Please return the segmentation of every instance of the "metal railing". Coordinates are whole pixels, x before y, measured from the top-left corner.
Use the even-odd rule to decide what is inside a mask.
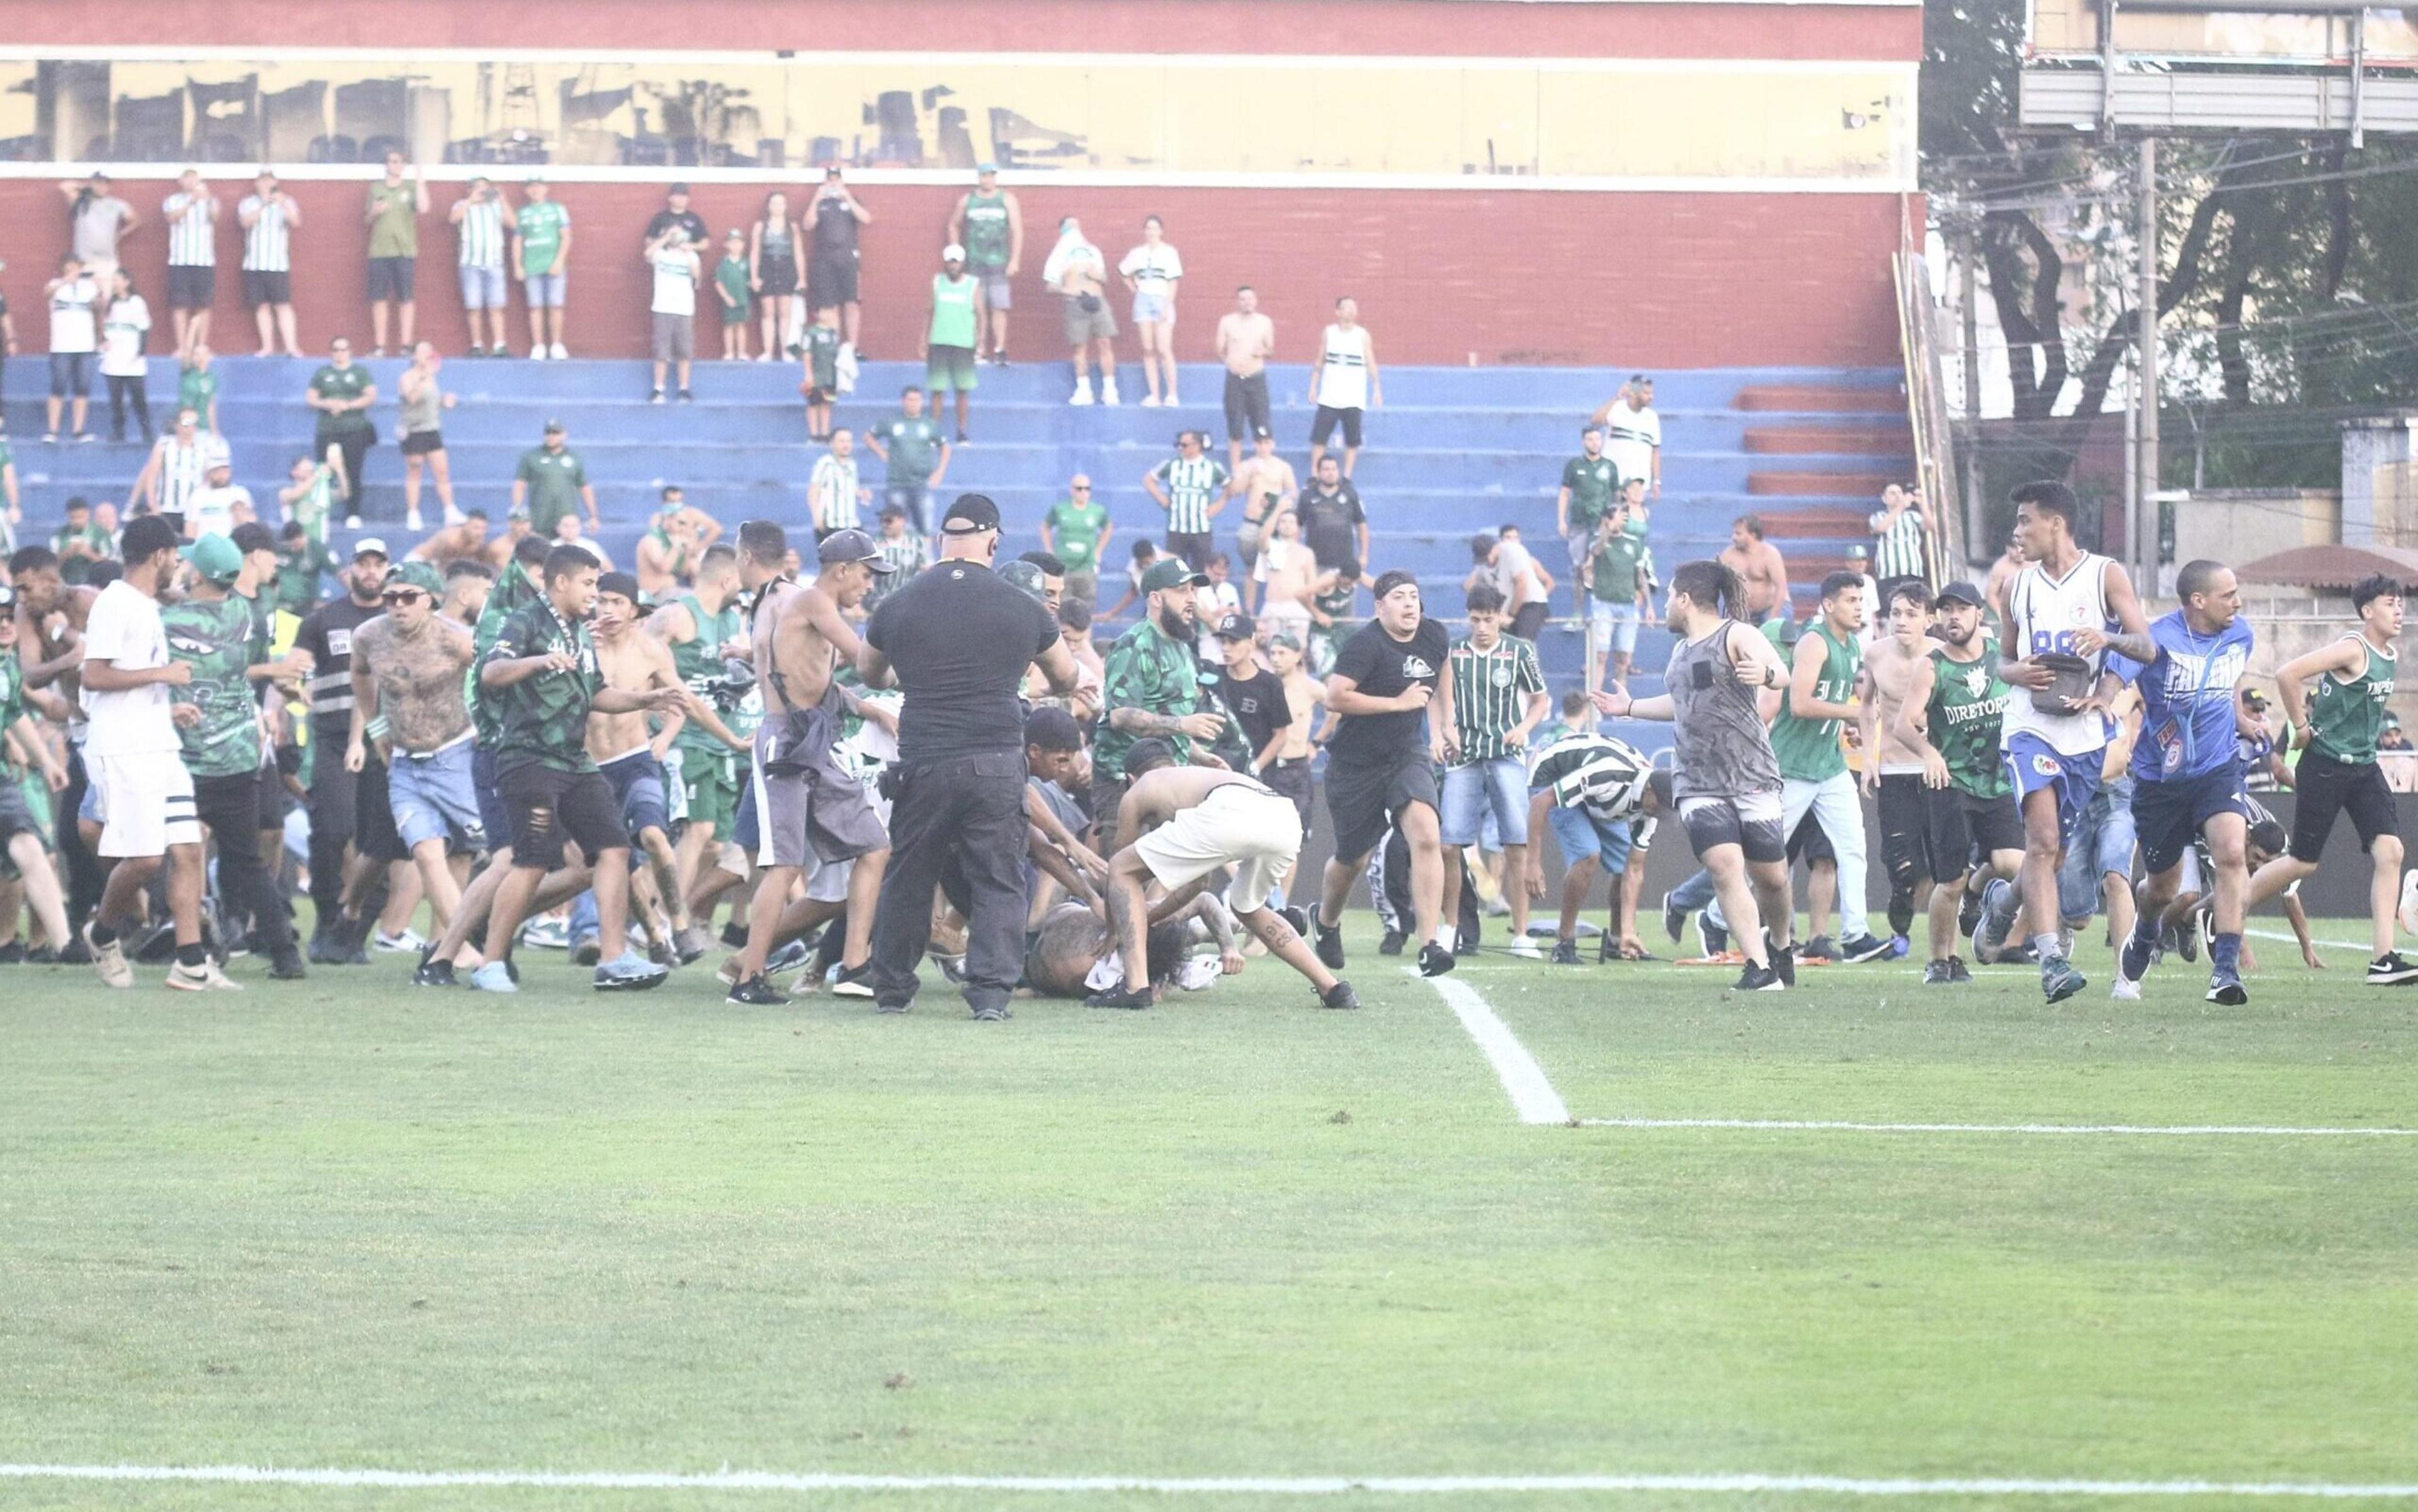
[[[1936,320],[1937,305],[1917,236],[1915,200],[1902,196],[1901,245],[1892,261],[1906,397],[1918,481],[1936,524],[1926,539],[1927,573],[1934,589],[1962,572],[1967,561],[1960,537],[1965,513],[1954,454],[1953,431],[1948,408]]]

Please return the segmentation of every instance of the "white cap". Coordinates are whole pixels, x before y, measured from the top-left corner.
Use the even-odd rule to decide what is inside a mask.
[[[952,243],[943,248],[941,255],[943,261],[955,260],[962,262],[966,259],[965,250],[961,244]]]

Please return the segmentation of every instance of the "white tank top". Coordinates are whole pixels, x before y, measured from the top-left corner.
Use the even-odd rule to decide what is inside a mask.
[[[1339,409],[1365,408],[1368,395],[1367,328],[1356,325],[1348,330],[1337,324],[1325,328],[1323,339],[1318,403],[1321,406]]]
[[[2082,628],[2113,629],[2104,598],[2104,578],[2109,557],[2087,552],[2062,579],[2052,578],[2041,564],[2029,564],[2016,574],[2008,591],[2007,611],[2012,641],[2004,651],[2011,658],[2054,653],[2075,655],[2072,633]],[[2034,709],[2028,693],[2019,690],[2006,704],[2002,721],[2002,748],[2018,733],[2029,733],[2064,756],[2083,755],[2104,748],[2113,734],[2106,717],[2096,710],[2075,714],[2049,714]],[[2104,649],[2085,658],[2095,676],[2104,665]]]

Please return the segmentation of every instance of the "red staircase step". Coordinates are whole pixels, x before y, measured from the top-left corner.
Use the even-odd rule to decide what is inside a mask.
[[[1755,495],[1837,496],[1870,496],[1875,500],[1888,483],[1905,481],[1903,476],[1893,473],[1773,471],[1750,473],[1747,492]]]
[[[1911,456],[1913,446],[1910,429],[1902,423],[1823,426],[1807,424],[1749,428],[1744,434],[1744,451],[1758,454],[1863,454],[1894,457]]]
[[[1847,509],[1816,507],[1759,513],[1768,539],[1781,540],[1860,538],[1869,533],[1869,512]]]
[[[1734,408],[1750,411],[1790,411],[1849,414],[1890,414],[1904,416],[1906,403],[1895,389],[1859,389],[1809,385],[1765,385],[1743,388],[1734,399]]]

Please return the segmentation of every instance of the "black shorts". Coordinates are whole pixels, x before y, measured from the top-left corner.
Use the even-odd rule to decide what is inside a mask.
[[[167,270],[168,303],[172,309],[191,310],[208,308],[214,300],[216,267],[211,266],[170,265]]]
[[[374,257],[368,259],[366,282],[368,298],[373,302],[389,300],[407,302],[415,299],[415,256]]]
[[[612,785],[598,771],[566,772],[532,760],[500,770],[497,782],[511,827],[514,866],[552,871],[562,863],[565,840],[577,844],[590,865],[607,849],[627,849],[630,842]]]
[[[1520,638],[1533,642],[1537,641],[1548,617],[1550,605],[1542,600],[1533,600],[1522,605],[1513,618],[1510,634]]]
[[[367,755],[356,792],[353,843],[358,853],[370,860],[386,863],[410,859],[410,851],[404,844],[392,814],[388,768],[372,751]]]
[[[810,305],[817,309],[856,302],[859,298],[859,257],[855,251],[834,252],[818,252],[813,254],[808,270],[808,295]]]
[[[1980,798],[1952,787],[1926,790],[1928,866],[1932,879],[1942,886],[1954,883],[1966,878],[1977,844],[1985,853],[2002,850],[2021,850],[2027,848],[2022,817],[2012,793],[1995,798]]]
[[[1792,865],[1801,861],[1810,867],[1818,863],[1837,864],[1837,855],[1829,837],[1813,811],[1809,809],[1786,838],[1784,857]]]
[[[1214,549],[1214,532],[1187,533],[1170,530],[1165,538],[1168,550],[1182,560],[1196,573],[1205,572],[1209,558]]]
[[[755,291],[759,298],[781,298],[794,295],[798,286],[797,268],[793,256],[767,253],[759,258],[760,289]]]
[[[2220,814],[2235,814],[2248,822],[2249,805],[2242,771],[2238,764],[2200,775],[2170,781],[2136,781],[2131,805],[2144,876],[2155,876],[2176,866],[2199,837],[2207,821]]]
[[[2338,814],[2349,814],[2364,851],[2369,850],[2379,834],[2397,833],[2397,808],[2378,763],[2344,764],[2313,748],[2304,751],[2296,770],[2297,802],[2288,850],[2293,859],[2313,863],[2319,859]]]
[[[1334,408],[1321,404],[1315,410],[1310,435],[1312,446],[1324,446],[1339,423],[1346,448],[1356,449],[1361,446],[1363,411],[1359,408]]]
[[[1255,437],[1258,433],[1270,428],[1270,407],[1266,374],[1264,370],[1246,377],[1228,372],[1224,378],[1223,405],[1229,441],[1240,441]]]
[[[1273,790],[1289,799],[1295,806],[1305,836],[1310,832],[1313,815],[1314,784],[1312,774],[1313,757],[1305,756],[1289,760],[1280,759],[1271,763],[1261,774],[1261,780]]]
[[[1883,773],[1878,780],[1877,806],[1884,863],[1891,883],[1892,893],[1910,897],[1914,889],[1928,877],[1928,807],[1926,790],[1920,773]]]
[[[290,272],[283,270],[262,270],[247,269],[242,272],[243,298],[250,307],[291,304]]]
[[[1696,858],[1701,862],[1711,848],[1725,845],[1739,846],[1746,862],[1759,863],[1787,861],[1788,846],[1782,831],[1783,795],[1775,790],[1732,797],[1700,796],[1679,799],[1679,816]]]
[[[445,450],[441,430],[407,434],[401,437],[399,444],[401,453],[406,456],[423,456]]]
[[[1373,765],[1338,760],[1330,754],[1325,783],[1326,801],[1335,833],[1334,858],[1355,865],[1376,847],[1389,823],[1397,822],[1400,814],[1414,804],[1424,804],[1440,815],[1440,799],[1430,755],[1422,750],[1402,752],[1393,759]]]
[[[89,395],[96,355],[90,352],[54,352],[49,355],[50,397],[85,397]]]
[[[257,802],[258,829],[265,832],[282,832],[286,815],[290,811],[292,801],[279,766],[272,762],[262,767],[257,774],[259,792]]]

